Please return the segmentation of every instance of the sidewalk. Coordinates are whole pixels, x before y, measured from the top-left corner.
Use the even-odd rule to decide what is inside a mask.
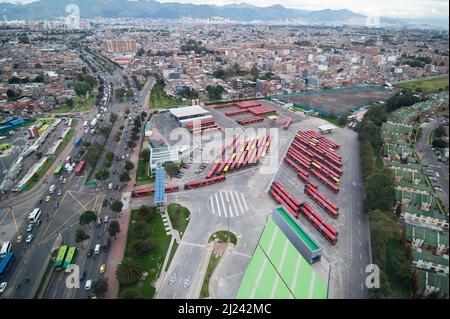
[[[211,299],[217,299],[221,297],[216,293],[216,289],[217,291],[219,285],[219,281],[222,275],[222,273],[230,258],[233,253],[235,246],[231,243],[229,243],[226,248],[226,250],[219,261],[218,265],[217,265],[215,270],[214,270],[209,282],[209,295]]]

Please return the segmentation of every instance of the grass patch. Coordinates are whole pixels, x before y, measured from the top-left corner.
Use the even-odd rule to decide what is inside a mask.
[[[74,112],[83,112],[88,110],[94,105],[96,98],[97,93],[92,93],[85,99],[83,98],[78,96],[74,97],[74,107],[71,107],[73,108],[67,106],[59,107],[51,111],[51,113],[56,114],[62,114]]]
[[[209,297],[209,285],[210,279],[216,267],[220,260],[221,256],[216,256],[212,254],[209,261],[207,269],[202,286],[200,293],[200,299],[206,298]]]
[[[190,212],[187,208],[180,205],[178,204],[172,203],[168,205],[168,214],[173,228],[179,231],[181,238],[190,220]]]
[[[55,250],[52,254],[44,273],[39,283],[38,289],[33,297],[33,299],[38,299],[41,291],[46,280],[52,268],[53,264],[52,259],[57,256],[58,250]]]
[[[420,80],[403,83],[397,84],[394,86],[401,88],[411,90],[417,92],[422,92],[427,94],[440,91],[447,90],[448,88],[448,82],[449,80],[448,75],[441,77],[432,79],[424,80]]]
[[[142,160],[144,159],[139,158],[138,165],[136,171],[136,184],[139,185],[145,184],[149,183],[152,179],[149,175],[148,172],[149,168],[149,164],[148,161]]]
[[[318,118],[320,118],[329,122],[332,124],[342,128],[346,126],[346,122],[344,123],[340,123],[338,118],[334,117],[325,116],[323,115],[319,115]]]
[[[382,169],[384,168],[384,164],[382,158],[378,155],[374,157],[374,169]]]
[[[183,101],[179,99],[175,99],[166,95],[164,91],[164,87],[161,85],[157,83],[155,83],[150,94],[150,100],[149,98],[150,108],[162,108],[178,106],[178,105],[183,104]]]
[[[386,254],[387,258],[386,265],[386,269],[385,271],[389,282],[391,286],[391,293],[390,297],[394,299],[406,299],[411,298],[411,294],[410,287],[402,282],[398,280],[398,279],[394,271],[395,268],[393,264],[393,260],[392,256],[398,256],[404,253],[403,249],[400,244],[401,243],[394,240],[390,240],[386,246]]]
[[[237,242],[237,238],[235,234],[231,232],[229,232],[225,230],[221,230],[211,235],[208,242],[210,242],[218,238],[222,241],[225,242],[230,238],[230,242],[236,246]]]
[[[51,166],[72,139],[75,133],[74,129],[78,122],[77,118],[72,120],[71,128],[64,138],[62,143],[59,146],[56,151],[47,161],[43,167],[42,171],[41,171],[37,174],[34,175],[30,180],[30,182],[25,189],[25,191],[31,189],[46,173]]]
[[[167,236],[164,226],[161,215],[156,212],[156,208],[151,208],[155,210],[155,216],[148,222],[149,230],[145,239],[139,239],[135,237],[133,232],[129,231],[127,237],[127,244],[124,258],[130,258],[141,265],[148,274],[144,282],[137,283],[137,287],[144,298],[149,299],[153,298],[155,292],[155,288],[152,285],[159,275],[170,243],[171,236]],[[131,247],[136,241],[143,240],[149,240],[149,239],[153,240],[155,244],[154,249],[142,256],[136,256],[131,252]],[[130,229],[137,218],[138,210],[132,210],[130,221]],[[129,287],[127,286],[120,286],[120,292]]]
[[[166,263],[165,271],[168,271],[168,269],[174,256],[176,251],[178,247],[178,245],[176,241],[177,240],[174,240],[171,251],[167,264]]]

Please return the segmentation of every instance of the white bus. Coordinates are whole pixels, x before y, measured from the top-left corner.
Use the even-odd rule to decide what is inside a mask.
[[[10,241],[6,241],[2,244],[0,252],[0,256],[1,258],[5,257],[5,255],[11,251],[11,245]]]
[[[41,210],[40,208],[36,208],[28,215],[28,219],[29,223],[33,224],[37,222],[38,221],[41,214]]]

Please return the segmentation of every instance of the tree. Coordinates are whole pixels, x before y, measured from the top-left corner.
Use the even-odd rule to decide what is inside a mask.
[[[123,290],[119,296],[120,299],[140,299],[142,298],[142,294],[140,292],[138,288],[134,287],[130,287]]]
[[[140,240],[135,242],[131,245],[131,249],[133,253],[135,256],[139,257],[147,253],[153,249],[154,247],[154,242],[151,240]]]
[[[360,140],[363,141],[369,141],[373,147],[378,147],[381,142],[381,136],[378,128],[372,121],[368,120],[363,120],[358,127],[358,131]]]
[[[115,156],[113,152],[109,151],[105,156],[107,160],[112,161],[114,160]]]
[[[366,140],[361,143],[361,149],[360,153],[361,157],[361,168],[363,180],[365,182],[368,176],[372,173],[373,169],[374,161],[373,162],[374,154],[373,148],[371,145],[369,141]]]
[[[143,269],[142,268],[139,264],[134,261],[130,259],[125,259],[117,266],[116,273],[116,277],[119,281],[120,284],[127,285],[133,285],[137,283],[141,278],[143,273]]]
[[[120,225],[118,221],[116,220],[114,220],[110,222],[108,228],[108,232],[111,237],[116,237],[116,236],[120,231]]]
[[[221,85],[217,85],[213,86],[209,85],[204,89],[208,92],[208,98],[211,100],[220,100],[222,95],[225,91],[225,90]]]
[[[144,55],[145,54],[145,50],[142,48],[141,48],[137,51],[136,55],[139,56],[139,57]]]
[[[144,239],[146,236],[148,232],[148,225],[146,221],[141,220],[137,220],[133,225],[132,228],[132,232],[136,238]]]
[[[103,297],[106,293],[108,289],[108,283],[106,279],[102,278],[101,278],[94,282],[94,283],[92,287],[94,294],[97,296]]]
[[[74,102],[72,98],[69,98],[65,100],[65,103],[67,107],[72,108],[74,106]]]
[[[448,147],[448,143],[445,141],[441,139],[437,138],[434,138],[432,142],[432,146],[438,148],[444,148]]]
[[[102,145],[98,144],[99,143],[94,143],[88,147],[86,157],[87,162],[90,166],[94,168],[96,165],[98,161],[101,154],[103,148]]]
[[[128,108],[127,108],[124,113],[126,114],[124,115],[128,115],[130,113],[130,109]]]
[[[384,271],[380,270],[380,288],[376,289],[370,289],[368,290],[368,294],[369,298],[374,299],[384,299],[388,298],[391,294],[391,287],[389,282],[387,276]]]
[[[95,178],[100,181],[102,181],[106,180],[109,176],[110,174],[108,170],[104,169],[97,171],[95,175]]]
[[[442,138],[445,134],[446,131],[444,126],[443,125],[439,125],[435,130],[434,132],[434,136],[438,138]]]
[[[252,69],[251,67],[250,73],[253,77],[253,81],[256,81],[258,79],[259,75],[259,70],[256,64],[253,64]]]
[[[22,44],[28,44],[30,43],[29,38],[25,35],[20,36],[18,38],[18,42]]]
[[[34,67],[37,69],[42,69],[42,65],[40,63],[36,63]]]
[[[167,162],[163,164],[166,171],[169,175],[170,176],[174,176],[178,173],[179,169],[179,166],[173,162]]]
[[[84,212],[80,215],[79,220],[80,225],[87,225],[94,221],[96,221],[97,217],[96,213],[93,211],[92,211],[89,210]]]
[[[83,142],[83,146],[87,148],[88,147],[91,145],[91,142],[86,140]]]
[[[132,179],[130,177],[128,171],[124,170],[126,171],[124,171],[120,174],[120,178],[119,176],[121,182],[127,182]]]
[[[78,243],[90,238],[82,229],[79,229],[76,231],[75,242]]]
[[[147,222],[151,220],[155,214],[154,210],[148,206],[142,205],[139,209],[137,214],[138,218],[139,219]]]
[[[15,94],[14,90],[10,89],[8,89],[6,93],[8,98],[8,100],[13,100],[16,96],[16,92]]]
[[[112,210],[116,212],[120,212],[121,211],[123,207],[123,203],[119,200],[117,200],[113,202],[110,207],[111,207]]]
[[[150,158],[150,151],[146,148],[142,150],[140,154],[141,158],[145,161],[148,162]]]
[[[92,89],[88,83],[84,82],[76,82],[74,86],[74,89],[77,96],[80,96],[85,97],[87,93],[91,91]]]
[[[134,168],[134,164],[130,161],[128,159],[125,163],[125,169],[128,171],[132,170]]]
[[[129,140],[127,143],[127,145],[129,148],[133,148],[137,145],[136,144],[133,140]]]
[[[371,106],[370,106],[366,113],[364,117],[365,120],[369,120],[373,122],[376,126],[380,127],[384,121],[385,122],[387,119],[387,114],[383,105],[379,104],[375,104]]]
[[[387,169],[382,169],[376,171],[368,176],[365,189],[366,197],[364,201],[364,208],[365,212],[369,212],[378,209],[384,211],[392,211],[392,209],[395,197],[394,184],[394,179],[391,170]]]

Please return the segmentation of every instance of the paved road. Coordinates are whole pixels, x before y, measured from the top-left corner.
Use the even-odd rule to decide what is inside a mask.
[[[448,210],[449,204],[449,170],[448,166],[438,161],[437,157],[434,153],[429,144],[429,137],[433,130],[439,126],[439,120],[433,120],[428,123],[423,123],[422,128],[422,134],[419,140],[416,145],[416,149],[419,154],[423,164],[430,165],[431,169],[439,174],[439,177],[436,177],[438,183],[442,190],[442,192],[437,192],[438,195],[443,201]]]

